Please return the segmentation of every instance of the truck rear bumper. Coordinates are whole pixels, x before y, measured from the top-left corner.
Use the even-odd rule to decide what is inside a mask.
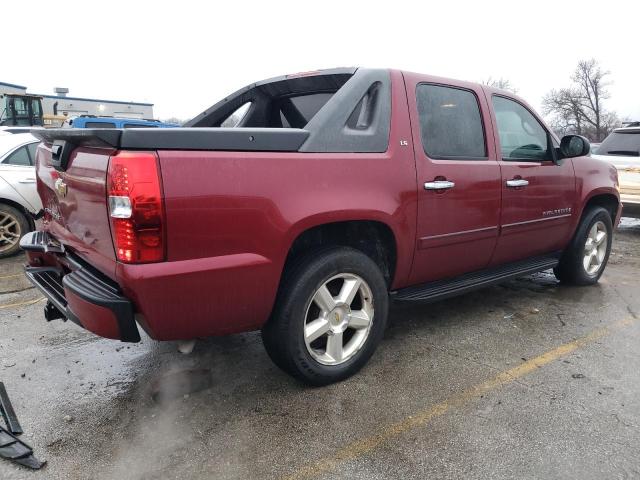
[[[134,310],[132,302],[121,294],[119,287],[106,277],[83,263],[72,254],[68,253],[51,237],[45,232],[37,231],[26,234],[20,241],[20,246],[27,254],[29,265],[25,266],[25,275],[42,293],[48,300],[45,310],[45,317],[49,320],[56,318],[67,319],[100,336],[128,342],[140,342],[140,336],[134,317]]]

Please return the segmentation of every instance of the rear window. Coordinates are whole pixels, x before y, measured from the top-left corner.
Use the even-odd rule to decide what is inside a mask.
[[[91,128],[98,129],[102,128],[106,129],[107,128],[116,128],[115,123],[109,122],[86,122],[85,125],[86,128]]]
[[[597,150],[597,155],[610,155],[633,156],[640,156],[640,131],[630,131],[628,132],[613,132],[604,140]]]
[[[275,98],[265,105],[257,105],[256,115],[248,115],[250,108],[254,102],[246,102],[221,122],[220,127],[232,128],[240,126],[251,127],[282,128],[303,128],[333,96],[335,92],[324,92]]]
[[[251,105],[251,102],[247,102],[242,105],[223,121],[220,126],[226,128],[233,128],[238,126],[243,119],[247,113]]]
[[[308,123],[326,103],[330,100],[334,93],[318,93],[314,94],[293,97],[289,98],[296,108],[304,118],[306,123]]]
[[[318,74],[314,72],[284,76],[257,83],[238,91],[214,105],[197,117],[188,122],[183,126],[190,127],[263,128],[304,128],[345,84],[354,74],[349,68],[344,71],[328,71]]]

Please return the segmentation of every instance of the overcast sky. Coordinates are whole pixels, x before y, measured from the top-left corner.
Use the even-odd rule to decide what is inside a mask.
[[[339,66],[391,67],[474,81],[502,77],[508,79],[535,108],[539,108],[542,96],[550,89],[566,86],[578,60],[595,57],[611,74],[609,109],[640,121],[640,1],[467,1],[447,0],[437,2],[326,0],[318,2],[267,0],[257,1],[106,1],[24,1],[2,4],[2,29],[4,41],[1,55],[0,81],[26,85],[31,93],[53,93],[54,86],[69,87],[70,95],[154,103],[155,117],[188,119],[231,92],[254,81],[278,75]]]

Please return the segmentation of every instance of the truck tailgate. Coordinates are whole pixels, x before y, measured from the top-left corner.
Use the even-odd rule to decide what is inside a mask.
[[[71,154],[65,171],[56,170],[52,165],[52,143],[40,143],[37,153],[37,166],[38,190],[45,211],[42,230],[47,231],[63,244],[66,249],[70,249],[83,259],[109,277],[115,279],[116,259],[111,236],[107,202],[106,180],[109,158],[115,150],[111,148],[101,148],[81,146],[75,149]]]

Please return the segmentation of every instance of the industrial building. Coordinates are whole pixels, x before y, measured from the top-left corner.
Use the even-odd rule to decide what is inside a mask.
[[[28,93],[42,97],[42,107],[44,116],[52,115],[59,116],[74,117],[82,115],[108,116],[145,119],[153,119],[153,104],[147,103],[74,97],[68,96],[69,90],[65,88],[54,88],[55,95]],[[26,94],[27,87],[10,83],[0,82],[0,96],[7,93],[12,94]]]

